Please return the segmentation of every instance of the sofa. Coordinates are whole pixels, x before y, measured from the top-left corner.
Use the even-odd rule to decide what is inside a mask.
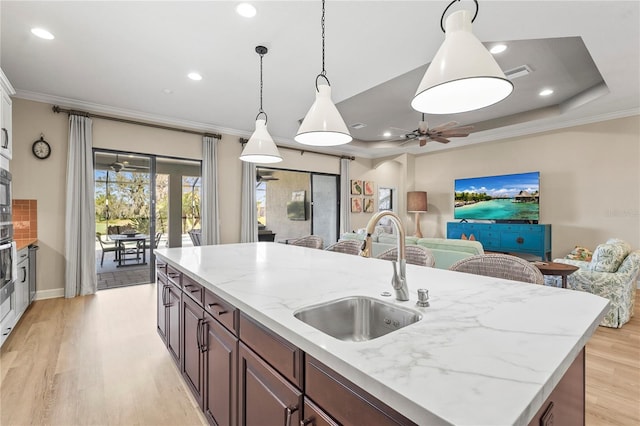
[[[590,261],[563,258],[553,260],[556,262],[570,264],[578,267],[579,269],[567,277],[567,287],[574,290],[588,292],[608,299],[610,303],[608,311],[600,324],[607,327],[618,328],[622,327],[634,314],[635,295],[640,271],[640,250],[632,251],[630,245],[624,241],[617,239],[611,239],[602,244],[598,245],[594,251]]]
[[[459,260],[478,254],[485,254],[481,242],[475,241],[438,238],[419,238],[408,235],[405,239],[405,245],[418,245],[429,249],[433,253],[435,260],[435,267],[441,269],[449,269],[450,266]],[[375,233],[372,235],[373,245],[371,252],[371,257],[376,257],[386,250],[397,246],[397,234],[381,233]],[[340,240],[358,240],[363,241],[366,236],[362,231],[358,233],[346,233],[341,236]]]

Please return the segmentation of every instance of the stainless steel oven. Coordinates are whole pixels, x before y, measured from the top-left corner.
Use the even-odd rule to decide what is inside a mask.
[[[11,199],[11,183],[12,177],[10,172],[4,169],[0,169],[0,222],[4,222],[8,221],[11,222]]]

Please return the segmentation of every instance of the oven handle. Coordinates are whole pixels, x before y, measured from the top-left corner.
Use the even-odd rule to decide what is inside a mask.
[[[14,243],[10,242],[5,244],[0,245],[0,250],[3,250],[11,248],[13,244]]]

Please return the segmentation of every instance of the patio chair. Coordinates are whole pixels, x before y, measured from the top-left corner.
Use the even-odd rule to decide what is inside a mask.
[[[415,245],[405,245],[405,257],[406,263],[422,266],[434,267],[435,263],[435,259],[433,254],[430,249]],[[398,253],[397,247],[393,247],[383,252],[376,257],[379,259],[397,261]]]
[[[116,242],[112,241],[103,241],[101,232],[96,232],[96,238],[100,245],[101,249],[101,259],[100,266],[103,267],[104,256],[105,252],[115,252],[115,257],[114,261],[118,260],[118,253],[120,248]]]
[[[538,268],[529,262],[520,258],[514,256],[502,254],[483,254],[469,257],[461,260],[453,264],[449,269],[455,271],[487,276],[537,284],[544,285],[544,277]]]
[[[359,255],[361,250],[362,245],[362,241],[354,240],[343,240],[332,244],[324,250],[329,251],[337,252],[354,255]]]
[[[194,246],[201,246],[201,230],[199,229],[193,229],[189,231],[188,232]]]
[[[294,240],[289,241],[288,244],[300,246],[317,249],[322,249],[324,244],[323,240],[321,237],[314,235],[309,235],[304,237],[298,238]]]

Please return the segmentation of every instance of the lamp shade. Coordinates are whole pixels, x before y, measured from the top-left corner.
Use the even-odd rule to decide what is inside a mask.
[[[407,212],[427,212],[427,193],[424,191],[411,191],[407,193]]]
[[[267,130],[265,119],[258,119],[256,122],[256,127],[254,132],[245,146],[239,160],[255,163],[274,163],[282,161],[282,157],[280,155],[276,145]]]
[[[352,138],[344,121],[331,99],[331,87],[328,85],[319,85],[316,94],[316,100],[309,110],[300,126],[297,134],[294,139],[301,144],[317,146],[332,146],[345,144],[350,142]]]
[[[430,114],[450,114],[476,110],[496,103],[506,98],[513,90],[513,85],[507,78],[491,54],[472,33],[471,13],[465,9],[452,13],[445,21],[445,39],[426,72],[411,103],[415,110]]]

